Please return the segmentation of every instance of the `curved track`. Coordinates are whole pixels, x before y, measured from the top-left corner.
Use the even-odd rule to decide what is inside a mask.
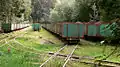
[[[2,47],[7,44],[8,44],[8,42],[13,40],[18,37],[22,36],[27,33],[22,34],[20,33],[16,33],[19,32],[21,31],[21,30],[14,33],[9,33],[4,35],[7,35],[7,37],[1,40],[0,41],[1,44],[4,40],[6,42],[2,44],[1,45],[0,47]]]
[[[58,50],[55,54],[48,58],[48,60],[47,60],[42,64],[39,66],[42,67],[51,59],[55,57],[58,53],[64,49],[67,45],[64,46]]]
[[[55,58],[57,54],[58,54],[66,48],[67,48],[68,45],[66,45],[64,46],[58,50],[58,51],[53,54],[55,55],[53,55],[46,60],[45,62],[40,65],[40,67],[43,67],[46,63],[47,65],[47,63],[50,59]],[[66,59],[65,57],[65,61],[63,62],[65,62],[63,66],[64,67],[65,67],[67,63],[70,59],[72,56],[72,55],[76,49],[78,45],[74,46],[76,47],[72,47],[74,48],[70,50],[72,50],[67,57]]]

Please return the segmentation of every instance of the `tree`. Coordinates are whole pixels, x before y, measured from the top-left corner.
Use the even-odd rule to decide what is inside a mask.
[[[50,12],[51,4],[52,4],[51,0],[31,0],[32,2],[32,12],[31,17],[32,15],[33,22],[42,22],[50,20],[49,19]]]
[[[1,20],[0,18],[1,22],[7,23],[11,23],[13,19],[13,16],[21,17],[21,13],[25,12],[24,11],[23,5],[23,1],[21,0],[1,0],[0,3],[0,16]]]
[[[55,0],[57,1],[55,5],[55,8],[51,10],[54,12],[54,11],[59,14],[54,14],[50,16],[52,16],[57,15],[55,16],[59,16],[59,20],[60,19],[59,21],[67,21],[70,22],[68,21],[72,22],[70,21],[75,22],[80,21],[85,22],[92,21],[90,20],[98,21],[99,19],[99,15],[97,7],[97,4],[92,1],[94,0]],[[58,17],[56,17],[57,18],[58,20]]]
[[[119,52],[118,47],[118,46],[120,43],[119,39],[120,41],[120,11],[119,13],[120,9],[120,0],[98,0],[100,1],[95,0],[97,1],[93,1],[96,2],[99,9],[100,15],[101,20],[104,22],[109,22],[110,23],[108,27],[109,27],[112,32],[111,36],[108,37],[107,40],[109,43],[113,43],[115,48],[111,53],[102,59],[103,60],[105,60],[114,54],[118,54],[116,53]],[[116,44],[115,45],[114,43],[118,43]],[[119,53],[118,56],[119,55],[120,55]]]
[[[118,18],[120,18],[120,10],[119,12],[120,8],[119,9],[120,5],[120,0],[99,0],[99,3],[101,15],[101,20],[106,21],[110,21],[114,20]]]
[[[24,15],[24,19],[27,20],[30,18],[31,10],[32,12],[31,6],[32,8],[31,4],[31,0],[24,0],[24,5],[23,3],[25,10]]]
[[[50,17],[51,21],[56,22],[61,22],[59,21],[64,22],[62,21],[66,22],[64,21],[68,22],[71,22],[72,20],[73,6],[74,8],[73,3],[74,5],[74,0],[59,0],[60,1],[57,0],[55,6],[51,11],[52,11],[50,15]],[[69,3],[67,2],[69,1]]]
[[[110,25],[110,29],[112,30],[112,34],[111,38],[112,36],[111,41],[115,40],[113,41],[117,40],[118,42],[120,38],[120,0],[99,0],[99,3],[98,4],[100,9],[99,10],[101,14],[101,20],[107,22],[115,22],[115,24]],[[119,43],[120,43],[120,42],[119,41]]]
[[[78,21],[86,22],[90,21],[90,14],[94,13],[93,12],[91,6],[91,4],[92,0],[75,0],[75,3],[73,17],[73,21],[77,22]]]

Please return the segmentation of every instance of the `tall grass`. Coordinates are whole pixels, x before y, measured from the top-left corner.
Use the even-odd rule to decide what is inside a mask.
[[[82,45],[78,48],[80,49],[77,49],[74,53],[75,55],[82,56],[87,56],[96,57],[96,59],[101,59],[107,56],[112,52],[115,47],[116,46],[112,46],[108,45],[106,47],[103,45],[98,45],[100,44],[95,45],[91,45],[87,44],[88,45]],[[119,54],[119,49],[115,51],[117,51],[117,52],[108,58],[107,59],[107,60],[115,62],[120,62],[120,58],[119,60],[120,56],[116,56]]]
[[[37,67],[39,67],[35,65],[33,66],[33,65],[29,63],[29,62],[33,61],[30,59],[32,58],[37,55],[33,53],[34,54],[26,52],[17,50],[11,48],[11,51],[9,52],[8,53],[8,48],[10,48],[8,45],[6,45],[0,48],[1,55],[0,56],[0,67]]]

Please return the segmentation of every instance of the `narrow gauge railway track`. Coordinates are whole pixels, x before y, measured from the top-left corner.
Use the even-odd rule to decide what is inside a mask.
[[[11,36],[8,38],[2,40],[6,42],[0,46],[0,47],[4,47],[2,46],[7,45],[16,50],[19,50],[24,51],[24,49],[29,51],[25,51],[27,52],[41,55],[41,52],[39,50],[29,47],[28,47],[16,40],[16,38],[20,37],[21,36],[23,36],[27,33],[29,32],[24,32],[23,34],[19,33],[16,35]],[[15,44],[13,45],[8,43],[10,43],[11,42]],[[19,49],[21,48],[19,47],[24,48],[23,50]],[[21,34],[22,35],[20,35],[20,34]]]
[[[0,48],[12,41],[13,40],[6,41],[5,39],[5,43],[0,46]]]
[[[0,40],[2,40],[8,37],[17,32],[20,32],[18,31],[14,31],[16,32],[4,33],[0,34]]]
[[[9,36],[9,37],[4,39],[0,41],[0,44],[3,40],[4,41],[6,42],[2,44],[1,45],[0,47],[2,47],[7,44],[13,40],[15,40],[13,39],[23,35],[22,33],[22,35],[18,34],[19,35]]]
[[[41,55],[43,54],[39,53],[41,52],[36,49],[25,46],[21,43],[16,40],[16,38],[20,37],[18,36],[23,36],[27,33],[25,33],[21,35],[17,35],[13,37],[11,37],[13,38],[8,41],[7,42],[5,38],[5,43],[0,46],[0,48],[6,45],[7,45],[12,48],[16,50],[24,51],[27,52],[36,54]],[[14,45],[11,45],[10,42],[14,43]],[[20,47],[22,48],[24,49],[20,49]],[[27,50],[29,51],[26,51]]]
[[[55,54],[48,58],[48,60],[46,60],[42,65],[41,63],[40,67],[43,67],[49,60],[53,58],[61,51],[66,47],[68,46],[66,45],[64,46],[58,50]]]
[[[67,55],[69,56],[67,57],[65,62],[63,66],[64,67],[65,67],[68,62],[72,56],[78,45],[76,45],[70,54],[71,55]]]
[[[111,67],[109,66],[114,67],[120,67],[120,63],[107,61],[102,60],[98,60],[100,63],[100,65],[107,66],[108,66]]]
[[[0,40],[0,42],[7,40],[10,40],[20,36],[20,34],[13,34],[15,35],[9,34],[8,37],[4,38],[5,39]]]
[[[16,34],[22,34],[22,33],[18,33],[18,32],[21,32],[23,30],[15,31],[10,33],[2,33],[2,34],[0,34],[0,44],[3,41],[7,40],[7,39],[14,39],[14,37],[16,37]],[[24,29],[23,29],[24,30]],[[19,36],[19,35],[18,36]]]
[[[79,62],[86,64],[89,64],[96,65],[96,67],[102,66],[109,67],[120,67],[120,63],[118,62],[113,62],[105,60],[94,60],[96,59],[90,56],[72,56],[71,59],[72,57],[72,61]],[[68,55],[61,54],[57,54],[58,57],[62,57],[66,58],[67,56]],[[54,53],[50,53],[50,55],[54,55]]]
[[[5,36],[3,35],[4,37],[0,38],[0,42],[7,40],[7,39],[11,39],[13,37],[13,35],[10,34],[6,34]],[[14,36],[16,36],[14,35]]]
[[[13,33],[9,33],[8,37],[5,38],[1,40],[0,39],[0,43],[4,42],[2,41],[6,42],[0,45],[0,47],[1,47],[5,45],[10,41],[11,41],[15,38],[22,36],[23,35],[27,33],[21,33],[23,34],[17,32],[21,32],[21,30]]]
[[[0,42],[9,37],[10,35],[10,33],[5,33],[7,34],[3,33],[5,34],[0,34]]]
[[[94,62],[93,63],[94,58],[92,61],[84,61],[80,60],[81,63],[90,64],[94,65],[96,67],[101,67],[99,66],[108,67],[120,67],[120,63],[116,62],[113,62],[105,60],[97,60]]]
[[[17,44],[12,45],[10,44],[7,45],[16,50],[17,50],[26,52],[35,54],[42,55],[44,54],[42,54],[37,50],[33,48],[27,47],[20,43],[14,40],[11,41]],[[21,48],[22,48],[22,49],[21,50]]]
[[[1,44],[0,48],[1,47],[5,45],[11,41],[13,39],[15,39],[13,38],[17,36],[18,35],[14,36],[10,36],[4,39],[0,40],[0,43],[4,41],[6,43]]]
[[[58,54],[63,50],[66,48],[67,48],[68,45],[66,45],[64,46],[58,50],[58,51],[53,54],[55,55],[53,55],[46,60],[45,62],[40,65],[40,67],[42,67],[49,61],[53,58],[55,58],[57,55]],[[78,45],[74,46],[76,47],[72,47],[74,48],[70,50],[72,50],[69,54],[65,59],[64,61],[65,63],[64,62],[63,67],[65,67],[68,62],[72,56]]]
[[[16,40],[16,38],[14,38],[13,42],[16,43],[14,46],[11,45],[13,48],[16,44],[16,46],[24,48],[30,52],[33,53],[33,52],[37,54],[40,54],[40,51],[34,48],[25,46],[25,45]]]

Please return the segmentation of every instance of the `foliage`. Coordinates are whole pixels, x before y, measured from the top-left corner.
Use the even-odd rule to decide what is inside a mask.
[[[79,21],[86,22],[90,20],[90,16],[89,16],[91,12],[92,14],[92,9],[90,3],[91,5],[91,0],[76,0],[75,3],[74,11],[73,16],[73,20],[75,21]]]
[[[107,27],[109,27],[111,31],[111,36],[109,36],[104,40],[108,41],[108,43],[116,44],[120,43],[119,38],[120,40],[120,26],[116,23],[115,22],[111,24]]]
[[[26,52],[17,50],[11,48],[11,52],[9,54],[6,49],[7,49],[8,46],[3,46],[5,47],[1,47],[0,50],[0,52],[1,50],[3,54],[0,56],[1,61],[0,62],[0,66],[3,67],[38,67],[34,65],[33,65],[30,63],[28,63],[34,60],[30,59],[38,55],[35,54]]]
[[[51,21],[55,22],[66,21],[67,22],[72,21],[72,17],[73,9],[74,5],[73,7],[74,1],[75,0],[70,0],[68,4],[68,0],[60,0],[56,2],[54,9],[50,10],[52,11],[50,15],[50,17]]]
[[[34,22],[42,22],[50,20],[49,19],[50,10],[52,2],[51,4],[51,0],[31,0],[32,4],[32,11],[31,15]]]
[[[52,21],[64,21],[71,22],[69,21],[76,22],[78,21],[87,22],[91,20],[96,20],[94,21],[98,20],[98,12],[97,8],[92,9],[94,8],[92,7],[96,5],[94,5],[92,0],[74,0],[76,1],[72,0],[69,0],[69,2],[68,4],[68,0],[63,0],[65,1],[61,0],[59,0],[61,1],[55,4],[55,8],[50,11],[52,11],[51,14],[50,19],[51,17]]]
[[[50,21],[55,22],[61,21],[63,18],[60,18],[59,14],[58,16],[58,11],[54,10],[51,10],[50,15],[51,13],[50,17]]]
[[[101,14],[101,20],[107,22],[115,22],[115,24],[110,25],[110,29],[112,30],[112,36],[108,39],[111,39],[111,41],[119,41],[120,37],[120,18],[119,20],[120,16],[120,7],[119,9],[120,5],[120,0],[99,0],[99,3],[98,4],[100,9],[99,10]]]
[[[73,10],[72,7],[68,6],[66,7],[63,8],[63,9],[65,20],[63,20],[69,22],[72,21],[72,14]]]
[[[12,21],[14,15],[18,17],[21,17],[21,13],[25,12],[23,11],[24,9],[22,3],[23,5],[23,1],[19,0],[1,0],[0,3],[0,17],[1,19],[0,20],[7,23]]]
[[[99,3],[101,13],[101,17],[103,21],[110,21],[116,19],[120,17],[120,10],[119,12],[120,8],[119,9],[120,5],[119,2],[120,4],[120,0],[100,0]]]
[[[24,19],[27,20],[30,18],[31,10],[32,12],[31,5],[31,1],[29,0],[24,0],[24,6],[25,10],[24,15]]]
[[[4,23],[12,23],[12,22],[17,22],[13,20],[17,20],[18,17],[19,19],[22,19],[22,16],[25,14],[25,17],[28,17],[30,13],[30,10],[29,9],[31,8],[27,6],[27,8],[29,8],[29,9],[26,9],[26,6],[25,6],[26,3],[25,0],[0,0],[0,20],[3,23],[4,22]],[[27,4],[30,4],[31,5],[30,3],[27,3]],[[29,1],[29,0],[28,0]],[[16,17],[17,17],[17,18]]]

